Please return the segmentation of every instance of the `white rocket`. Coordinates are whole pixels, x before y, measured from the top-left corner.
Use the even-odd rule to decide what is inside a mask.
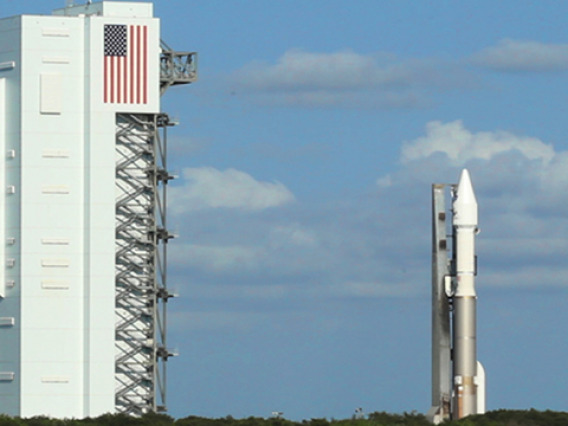
[[[458,185],[453,187],[452,215],[453,261],[450,266],[447,257],[448,248],[445,222],[446,218],[444,196],[444,184],[433,184],[433,227],[432,356],[432,407],[427,415],[436,424],[451,419],[456,420],[472,414],[480,414],[485,412],[485,376],[483,368],[477,360],[476,339],[476,301],[475,280],[476,270],[475,237],[478,232],[478,206],[468,171],[463,169]]]
[[[476,271],[475,238],[478,222],[478,207],[468,171],[464,169],[461,174],[452,205],[453,219],[455,266],[455,281],[453,295],[453,419],[459,419],[468,415],[477,413],[477,385],[476,381],[477,371],[476,336],[476,306],[475,277]]]

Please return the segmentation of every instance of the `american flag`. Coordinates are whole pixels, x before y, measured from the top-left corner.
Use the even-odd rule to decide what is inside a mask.
[[[148,27],[144,25],[104,25],[104,103],[147,104],[148,100],[148,90],[147,86],[148,80],[147,72],[148,66]]]

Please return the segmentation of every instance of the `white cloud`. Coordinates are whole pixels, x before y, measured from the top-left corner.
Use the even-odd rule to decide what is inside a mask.
[[[393,64],[380,66],[375,57],[362,55],[349,50],[332,53],[314,53],[297,50],[290,50],[283,55],[275,65],[257,62],[244,67],[237,75],[250,87],[259,90],[273,90],[277,89],[292,90],[298,90],[307,88],[311,90],[324,89],[335,89],[343,90],[367,88],[374,86],[387,86],[407,84],[411,77],[410,69],[398,64]]]
[[[255,93],[254,98],[258,103],[264,105],[287,106],[295,106],[311,108],[319,108],[338,107],[356,109],[364,108],[381,109],[404,108],[418,108],[427,106],[429,103],[428,99],[421,93],[416,93],[402,88],[400,92],[375,90],[345,91],[329,89],[318,89],[314,90],[283,91]]]
[[[234,73],[231,79],[233,86],[246,94],[252,95],[259,103],[313,107],[339,106],[351,108],[393,108],[422,107],[429,103],[428,89],[452,87],[464,83],[455,78],[460,73],[439,70],[448,65],[436,60],[401,60],[387,54],[361,54],[348,50],[329,53],[307,52],[298,49],[285,52],[274,64],[262,62],[253,62]]]
[[[258,211],[283,205],[294,201],[294,196],[281,182],[264,182],[258,181],[248,174],[234,169],[228,169],[223,171],[208,167],[201,168],[187,168],[183,170],[183,186],[171,187],[169,198],[176,201],[171,203],[171,210],[173,214],[180,214],[186,212],[205,209],[227,208],[248,211]]]
[[[547,44],[534,41],[524,41],[504,39],[494,46],[486,48],[473,56],[473,62],[482,66],[501,71],[508,71],[515,72],[530,71],[534,72],[568,70],[568,44]]]
[[[501,287],[508,288],[536,288],[540,289],[549,288],[566,288],[566,282],[567,268],[563,265],[559,263],[554,265],[540,264],[534,261],[529,260],[524,265],[516,264],[516,268],[507,268],[499,266],[484,270],[480,276],[481,284],[497,288]]]
[[[394,297],[413,297],[419,294],[428,294],[429,287],[424,287],[420,288],[416,283],[407,283],[401,282],[397,283],[387,282],[389,283],[375,282],[349,281],[332,285],[330,289],[331,294],[341,297],[375,298]]]
[[[473,133],[465,128],[461,120],[449,123],[444,123],[437,121],[429,122],[426,127],[426,135],[403,145],[401,156],[401,162],[406,163],[426,158],[435,153],[442,153],[446,155],[452,165],[459,166],[476,159],[489,160],[497,155],[508,152],[517,151],[530,160],[540,160],[547,165],[555,155],[553,147],[535,138],[518,136],[508,132],[503,131],[483,132]]]
[[[427,124],[426,135],[404,144],[401,153],[402,168],[390,176],[392,189],[407,185],[410,192],[417,181],[446,182],[457,177],[457,168],[466,167],[471,169],[476,188],[487,195],[486,205],[490,205],[494,213],[507,211],[510,218],[513,213],[518,214],[560,215],[568,213],[568,206],[565,206],[558,194],[568,191],[568,176],[565,171],[568,167],[568,151],[556,151],[553,146],[533,137],[523,136],[501,130],[493,131],[473,132],[464,127],[460,120],[447,123],[434,121]],[[382,186],[378,180],[376,186],[383,191],[391,188]],[[525,215],[522,220],[530,220]]]
[[[181,330],[185,333],[189,330],[227,330],[233,332],[248,332],[260,324],[264,323],[271,318],[270,313],[248,312],[237,312],[226,310],[215,310],[211,311],[190,311],[172,312],[168,314],[169,318],[169,326],[177,330]]]
[[[514,227],[511,232],[506,235],[484,235],[485,238],[479,241],[483,249],[497,252],[498,251],[502,252],[501,259],[508,259],[508,263],[515,269],[520,269],[519,264],[524,267],[528,267],[531,261],[546,263],[554,263],[563,259],[568,251],[568,240],[557,235],[553,235],[547,236],[546,241],[542,241],[539,231],[543,230],[538,220],[534,218],[525,222],[525,231],[520,227]],[[516,218],[502,218],[511,222]],[[509,269],[506,264],[503,269]],[[538,229],[531,229],[536,226]]]
[[[253,284],[241,283],[237,284],[233,283],[228,283],[221,279],[214,283],[190,283],[191,294],[195,297],[233,301],[238,300],[249,301],[260,301],[262,302],[276,300],[280,300],[291,293],[294,287],[286,284],[275,284],[267,282]]]
[[[284,225],[279,225],[273,228],[270,232],[270,246],[275,249],[287,247],[311,247],[315,248],[317,245],[317,236],[312,230],[306,229],[296,223],[292,224]]]
[[[360,304],[364,299],[425,296],[429,291],[430,261],[430,184],[434,182],[456,182],[461,167],[470,169],[480,208],[480,225],[482,232],[478,239],[479,287],[513,286],[527,288],[562,286],[561,277],[568,275],[560,254],[565,252],[567,243],[558,236],[568,232],[568,206],[560,195],[568,192],[568,152],[558,151],[540,139],[497,130],[477,132],[467,129],[461,121],[428,123],[423,135],[402,145],[400,168],[377,180],[377,193],[363,197],[359,194],[321,202],[305,199],[288,207],[260,215],[241,214],[243,201],[229,201],[214,189],[227,180],[239,183],[232,192],[264,184],[241,172],[243,179],[229,179],[232,174],[212,169],[187,169],[185,185],[174,196],[177,203],[193,203],[192,209],[202,209],[190,216],[195,220],[183,220],[183,216],[176,217],[183,229],[178,230],[191,242],[171,247],[170,258],[174,272],[170,277],[182,281],[191,276],[192,293],[214,304],[239,307],[248,302],[256,304],[252,311],[284,306],[293,311],[307,303],[326,303],[337,300]],[[281,205],[279,201],[259,205]],[[211,210],[220,205],[234,207]],[[290,200],[290,195],[276,200]]]
[[[568,185],[568,151],[563,151],[555,154],[553,162],[543,171],[542,176],[543,183],[548,187],[548,190],[557,193],[560,191],[565,190]]]
[[[384,187],[386,188],[392,185],[392,178],[390,175],[386,175],[386,176],[379,178],[378,178],[376,182],[379,187]]]
[[[204,270],[208,272],[216,273],[230,271],[240,271],[253,269],[257,268],[262,261],[264,254],[262,248],[238,245],[213,245],[191,244],[185,244],[174,248],[170,253],[170,261],[175,264],[187,266]]]
[[[196,154],[205,150],[211,145],[211,141],[209,139],[183,135],[185,136],[172,135],[168,135],[168,154],[171,160],[178,161],[182,157],[187,157],[196,155]]]
[[[428,226],[428,211],[415,214],[415,210],[427,205],[429,198],[428,186],[435,182],[456,182],[462,167],[470,169],[480,208],[480,227],[482,232],[478,238],[479,276],[480,285],[493,287],[508,286],[531,288],[567,286],[563,276],[568,276],[568,271],[563,258],[568,243],[558,236],[568,233],[568,207],[563,196],[568,190],[568,151],[561,151],[537,138],[517,135],[511,132],[497,131],[472,132],[460,121],[446,123],[428,122],[424,135],[404,144],[401,153],[401,168],[376,182],[379,196],[390,204],[396,212],[389,216],[390,227],[397,230],[401,240],[412,247],[413,239],[422,234],[409,224],[421,221],[423,228]],[[413,217],[399,218],[402,212]],[[400,281],[392,273],[390,281]],[[382,229],[388,239],[389,229]],[[410,229],[409,234],[400,232]]]

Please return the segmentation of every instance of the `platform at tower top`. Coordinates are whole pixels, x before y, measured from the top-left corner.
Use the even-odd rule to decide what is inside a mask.
[[[79,16],[83,15],[87,16],[94,15],[109,17],[116,17],[149,18],[153,17],[153,3],[104,1],[95,3],[74,5],[52,11],[54,15],[73,16]]]

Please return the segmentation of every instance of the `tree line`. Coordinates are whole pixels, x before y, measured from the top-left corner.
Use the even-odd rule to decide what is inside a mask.
[[[81,426],[85,425],[96,426],[169,426],[173,425],[178,426],[431,426],[425,416],[415,412],[399,414],[394,414],[383,412],[374,412],[363,418],[354,418],[341,420],[318,418],[297,422],[281,418],[267,418],[251,417],[238,419],[228,416],[221,418],[208,418],[193,416],[177,419],[164,414],[149,413],[141,417],[134,417],[123,414],[107,414],[94,418],[78,419],[53,419],[43,416],[28,418],[14,418],[0,414],[0,426]],[[495,410],[482,415],[470,416],[462,420],[445,422],[444,426],[568,426],[568,412],[542,411],[532,410]]]

